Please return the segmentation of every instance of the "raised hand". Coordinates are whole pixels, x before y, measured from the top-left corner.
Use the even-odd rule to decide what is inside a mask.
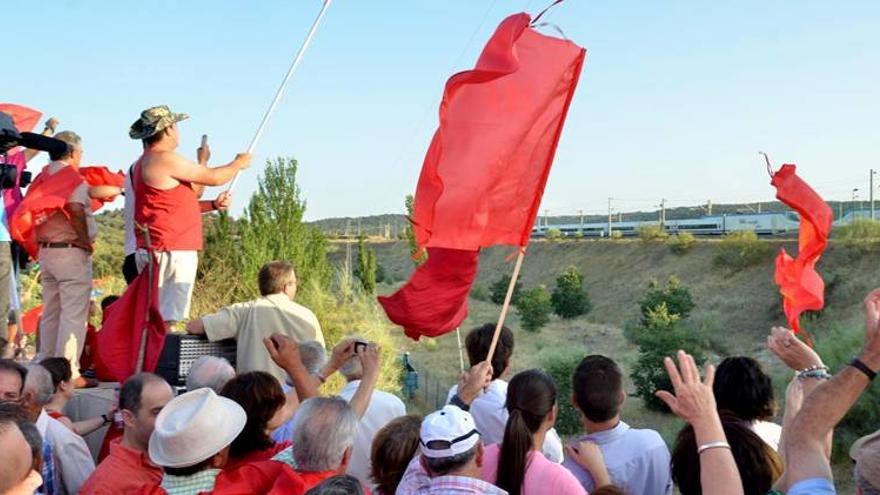
[[[378,378],[380,367],[380,347],[374,343],[370,343],[369,345],[361,349],[357,354],[361,361],[364,376],[369,376],[374,375]]]
[[[821,357],[811,348],[795,336],[791,330],[783,327],[773,327],[770,334],[767,339],[767,343],[769,350],[791,369],[795,371],[799,371],[814,366],[824,366]]]
[[[251,163],[252,155],[249,153],[238,153],[233,161],[238,169],[245,169],[249,167]]]
[[[214,204],[217,210],[224,211],[228,209],[231,203],[232,199],[232,195],[229,191],[225,191],[220,193],[214,201]]]
[[[865,350],[880,354],[880,289],[875,289],[868,294],[864,300],[865,322]]]
[[[714,381],[715,369],[711,364],[706,366],[705,379],[701,382],[699,370],[692,356],[680,350],[678,354],[679,365],[678,369],[672,359],[668,357],[664,359],[664,363],[674,388],[674,395],[667,391],[656,391],[656,396],[669,406],[673,413],[693,425],[718,418],[712,386]]]
[[[467,372],[462,372],[459,379],[458,394],[459,398],[468,405],[491,383],[493,370],[491,365],[488,361],[484,361],[475,365]]]
[[[287,336],[280,334],[274,334],[270,337],[264,339],[264,344],[272,360],[280,367],[285,370],[298,366],[302,366],[298,345],[295,340]]]

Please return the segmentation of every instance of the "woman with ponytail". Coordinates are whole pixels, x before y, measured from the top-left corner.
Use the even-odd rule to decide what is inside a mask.
[[[522,372],[513,377],[509,384],[506,401],[506,408],[509,414],[502,443],[486,447],[483,465],[483,479],[505,490],[511,495],[547,494],[552,495],[586,494],[585,490],[574,476],[566,468],[545,458],[541,451],[546,433],[553,428],[557,415],[557,390],[552,378],[542,371],[534,369]]]

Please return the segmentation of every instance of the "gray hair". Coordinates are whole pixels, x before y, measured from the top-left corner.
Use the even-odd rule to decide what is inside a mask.
[[[50,159],[55,160],[62,160],[70,157],[75,149],[82,150],[82,141],[79,135],[72,131],[63,131],[54,135],[53,137],[64,142],[68,145],[68,149],[62,154],[50,154]]]
[[[365,493],[362,485],[358,479],[350,475],[344,474],[334,476],[326,479],[306,492],[305,495],[362,495]]]
[[[49,403],[55,392],[55,389],[50,372],[45,368],[37,364],[31,364],[27,366],[27,373],[23,389],[25,393],[32,392],[35,405],[42,407]]]
[[[301,360],[303,365],[309,373],[315,374],[319,372],[326,362],[326,352],[324,347],[319,341],[308,341],[299,344],[299,351]]]
[[[307,472],[320,472],[334,470],[341,465],[345,450],[353,446],[358,426],[358,418],[354,410],[347,401],[337,396],[330,397],[313,397],[303,402],[295,414],[293,421],[293,456],[299,470]]]
[[[442,476],[458,470],[467,465],[476,455],[479,444],[479,441],[474,447],[467,451],[450,457],[440,458],[424,457],[426,463],[432,472],[439,476]]]
[[[213,356],[201,356],[190,367],[186,380],[186,385],[187,391],[191,391],[202,388],[209,388],[218,393],[228,381],[235,377],[235,370],[228,361],[224,358]]]
[[[340,367],[339,371],[348,381],[359,378],[363,375],[363,369],[361,360],[359,356],[353,355]],[[360,342],[366,342],[366,339],[359,335],[352,335],[347,338]]]

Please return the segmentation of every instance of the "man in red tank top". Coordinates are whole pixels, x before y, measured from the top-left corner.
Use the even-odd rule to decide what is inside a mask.
[[[211,154],[206,145],[198,149],[198,163],[188,160],[175,151],[179,144],[179,135],[176,123],[188,118],[187,114],[171,112],[166,105],[146,109],[130,128],[130,138],[143,140],[144,152],[132,169],[133,198],[126,197],[126,201],[134,201],[134,216],[138,250],[136,257],[139,272],[148,260],[147,247],[153,250],[159,264],[159,306],[165,321],[172,324],[187,318],[198,265],[198,253],[203,245],[201,213],[227,209],[232,196],[225,192],[213,200],[199,200],[206,186],[220,186],[230,181],[238,171],[248,167],[251,159],[250,154],[240,153],[228,164],[212,168],[206,166]]]

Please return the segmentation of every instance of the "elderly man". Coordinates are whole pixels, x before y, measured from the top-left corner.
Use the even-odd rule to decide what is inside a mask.
[[[12,402],[16,403],[20,402],[27,371],[21,364],[9,359],[0,359],[0,402]]]
[[[44,357],[66,357],[71,363],[75,387],[87,386],[86,380],[79,375],[79,358],[84,346],[92,285],[92,244],[98,231],[92,214],[89,188],[78,172],[83,152],[81,139],[75,132],[63,131],[54,137],[68,144],[68,149],[63,153],[50,154],[51,161],[35,180],[21,206],[13,218],[14,227],[26,213],[36,214],[35,208],[30,207],[28,199],[55,196],[67,199],[63,206],[41,211],[46,220],[37,224],[35,231],[41,269],[43,311],[39,325],[39,354]],[[29,240],[16,238],[27,244]]]
[[[237,340],[237,372],[242,373],[252,371],[265,371],[275,376],[281,383],[285,383],[285,372],[272,361],[263,344],[264,339],[278,332],[300,342],[314,340],[324,344],[324,338],[318,320],[312,311],[294,302],[297,289],[296,277],[292,264],[281,261],[274,261],[262,266],[258,276],[261,298],[227,307],[215,313],[192,320],[186,326],[187,332],[194,334],[206,334],[211,341],[233,338]]]
[[[320,342],[314,341],[310,341],[299,344],[299,351],[301,363],[307,372],[315,377],[322,370],[327,361],[325,348]],[[278,443],[283,443],[286,441],[291,441],[293,434],[293,418],[291,414],[291,418],[285,422],[272,433],[272,439]],[[282,384],[283,392],[288,395],[295,392],[292,380],[288,375],[286,383]],[[299,398],[297,395],[297,408]]]
[[[50,401],[54,391],[51,375],[46,369],[38,365],[28,366],[22,399],[22,403],[29,414],[29,420],[35,423],[44,441],[43,478],[45,483],[55,486],[51,493],[66,493],[75,494],[79,492],[83,484],[95,469],[94,461],[83,439],[61,423],[48,415],[44,407]]]
[[[215,393],[219,393],[225,384],[235,376],[235,370],[227,360],[223,358],[214,356],[200,356],[192,365],[189,370],[186,380],[186,387],[187,391],[191,391],[201,388],[211,388]]]
[[[88,495],[132,493],[145,486],[160,483],[163,473],[162,468],[152,463],[147,454],[149,441],[157,417],[165,406],[173,397],[173,391],[166,381],[159,376],[149,373],[141,373],[131,376],[124,384],[119,395],[119,407],[124,424],[123,437],[110,443],[110,455],[103,460],[82,487],[80,494]]]
[[[396,492],[401,495],[458,493],[465,494],[486,494],[501,495],[507,492],[481,479],[481,468],[483,461],[483,446],[473,418],[469,413],[454,405],[447,405],[442,409],[429,415],[423,420],[420,433],[420,455],[411,462]]]
[[[126,197],[126,201],[133,201],[134,223],[148,230],[149,236],[135,226],[137,251],[136,260],[138,271],[142,270],[149,259],[147,248],[153,249],[159,265],[159,304],[164,320],[172,324],[188,317],[198,262],[198,253],[203,247],[201,216],[203,212],[228,208],[230,200],[229,193],[223,193],[212,201],[199,201],[205,186],[220,186],[230,181],[235,174],[250,165],[250,154],[241,153],[229,164],[212,168],[206,167],[211,154],[206,146],[199,150],[197,163],[189,161],[176,152],[179,142],[177,123],[189,117],[184,113],[173,113],[164,105],[146,109],[131,127],[128,136],[143,142],[144,152],[131,169],[131,183],[134,194],[132,198]]]
[[[368,485],[372,483],[370,476],[370,458],[373,440],[377,432],[394,419],[407,414],[404,403],[395,395],[379,390],[374,390],[370,398],[369,405],[358,423],[357,432],[347,473],[357,478],[363,483]],[[350,401],[356,392],[363,376],[363,369],[359,356],[352,356],[339,370],[348,383],[339,394],[343,399]],[[354,341],[363,341],[364,339],[355,336]]]

